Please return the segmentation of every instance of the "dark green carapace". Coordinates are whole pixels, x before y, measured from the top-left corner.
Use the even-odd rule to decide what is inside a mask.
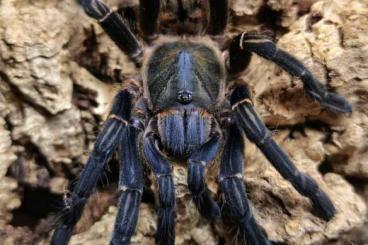
[[[213,112],[218,103],[222,98],[224,90],[224,68],[217,55],[213,49],[209,48],[206,44],[187,41],[166,42],[154,50],[146,65],[145,81],[148,91],[148,95],[153,111],[158,111],[183,105],[194,106],[205,109],[210,112]]]

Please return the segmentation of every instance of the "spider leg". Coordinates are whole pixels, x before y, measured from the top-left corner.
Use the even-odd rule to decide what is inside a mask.
[[[344,97],[332,92],[328,92],[327,88],[315,78],[309,70],[297,59],[283,50],[277,48],[274,42],[267,36],[258,34],[242,33],[233,39],[229,49],[229,71],[234,74],[243,71],[249,63],[250,59],[251,53],[255,53],[269,60],[273,61],[289,73],[294,76],[300,77],[308,94],[319,102],[324,107],[334,112],[352,114],[352,106]]]
[[[214,134],[209,141],[208,141],[192,153],[188,160],[188,187],[192,194],[194,203],[195,203],[200,213],[205,217],[209,219],[212,219],[220,216],[220,210],[216,202],[212,199],[209,191],[205,183],[204,178],[204,173],[207,163],[213,160],[217,153],[219,144],[220,134]]]
[[[127,90],[123,90],[116,96],[109,119],[107,119],[102,130],[96,140],[94,147],[75,187],[70,197],[66,201],[66,207],[60,223],[54,233],[51,242],[52,245],[63,245],[68,243],[72,234],[73,228],[80,218],[84,207],[87,200],[96,187],[107,161],[114,151],[125,129],[130,116],[130,112],[132,104],[132,95]]]
[[[226,28],[228,19],[228,15],[229,5],[228,0],[209,0],[209,9],[210,13],[209,18],[209,23],[206,32],[211,35],[218,35],[223,34],[223,33]]]
[[[220,173],[219,180],[221,191],[224,196],[224,201],[225,207],[229,212],[230,218],[230,222],[236,225],[240,234],[240,238],[245,240],[246,244],[255,245],[266,245],[270,243],[264,235],[257,224],[255,219],[252,213],[246,196],[245,187],[243,181],[244,146],[244,140],[242,134],[235,124],[231,124],[228,132],[227,137],[220,167]]]
[[[271,137],[270,133],[264,124],[255,112],[251,103],[251,99],[250,94],[246,86],[237,86],[231,96],[231,103],[237,119],[237,122],[243,130],[250,141],[254,142],[270,162],[281,175],[290,182],[299,193],[307,197],[311,200],[315,213],[326,221],[330,220],[335,215],[336,210],[333,204],[327,195],[321,190],[313,179],[299,171],[290,160],[286,154]]]
[[[175,194],[174,184],[171,172],[171,167],[169,163],[162,154],[159,149],[158,146],[159,141],[157,136],[152,132],[148,132],[144,139],[144,152],[148,163],[156,177],[158,182],[159,196],[160,203],[160,207],[158,211],[158,227],[156,233],[156,244],[165,245],[173,245],[175,241],[175,221],[176,215],[175,211],[176,207]]]
[[[130,239],[134,233],[136,227],[143,188],[143,166],[139,159],[137,141],[139,130],[131,126],[127,127],[123,135],[120,139],[119,146],[120,172],[119,185],[119,189],[121,192],[119,200],[119,211],[117,215],[112,239],[110,243],[112,245],[120,245],[129,244]]]
[[[100,25],[121,50],[138,66],[140,66],[143,53],[143,50],[140,45],[138,41],[134,35],[126,24],[122,17],[116,12],[109,9],[102,1],[98,0],[79,0],[79,2],[82,6],[87,15],[99,21]]]
[[[140,28],[143,34],[147,39],[152,40],[157,38],[158,21],[160,9],[160,0],[140,0],[139,3],[139,16]]]

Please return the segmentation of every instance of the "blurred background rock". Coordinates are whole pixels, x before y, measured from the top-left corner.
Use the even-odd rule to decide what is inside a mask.
[[[272,30],[279,46],[302,60],[318,79],[350,100],[354,106],[354,113],[348,117],[327,112],[306,95],[299,80],[290,76],[280,68],[258,57],[254,57],[249,68],[242,78],[252,88],[258,112],[272,130],[273,136],[289,154],[299,169],[311,175],[330,196],[338,209],[336,217],[327,224],[311,214],[311,208],[306,198],[300,196],[268,163],[258,150],[248,142],[246,147],[245,182],[256,218],[270,239],[281,244],[368,244],[367,223],[368,181],[368,2],[364,0],[233,0],[228,37],[239,31]],[[87,17],[74,0],[0,0],[0,244],[47,244],[55,221],[62,206],[68,185],[75,182],[87,158],[114,95],[125,78],[135,74],[135,68],[109,39],[95,22]],[[76,229],[71,244],[108,244],[116,212],[116,185],[118,177],[116,159],[112,159],[99,184],[98,191],[92,196]],[[177,197],[177,244],[231,244],[236,242],[227,228],[219,222],[211,223],[201,218],[195,209],[186,186],[186,168],[178,165],[174,167]],[[156,187],[148,171],[147,180],[136,233],[131,244],[153,244],[156,225]],[[121,12],[134,27],[138,1],[109,0],[108,4]],[[216,166],[209,170],[208,179],[211,190],[217,194]]]

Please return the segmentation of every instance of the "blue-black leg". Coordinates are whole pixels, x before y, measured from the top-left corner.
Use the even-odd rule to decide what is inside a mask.
[[[226,28],[228,19],[229,5],[228,0],[209,0],[209,23],[206,32],[211,35],[218,35],[223,34],[223,33]]]
[[[138,41],[134,35],[126,24],[122,17],[116,12],[109,9],[102,1],[98,0],[79,0],[79,2],[82,6],[87,15],[99,21],[99,23],[105,31],[116,44],[130,59],[134,61],[138,67],[141,63],[142,56],[143,54],[143,50],[140,45]]]
[[[176,208],[175,193],[174,184],[171,172],[171,167],[169,163],[165,158],[160,151],[158,147],[159,141],[158,137],[152,132],[148,132],[144,139],[144,152],[148,163],[156,177],[158,183],[159,195],[160,207],[158,211],[158,227],[156,233],[156,244],[165,245],[173,245],[175,241],[175,228]]]
[[[139,159],[138,143],[137,140],[139,136],[139,130],[131,126],[128,126],[120,139],[119,146],[120,173],[119,180],[119,189],[120,193],[119,202],[119,210],[117,215],[112,239],[110,243],[112,245],[122,245],[129,244],[130,240],[134,233],[138,219],[139,209],[139,203],[140,205],[143,189],[143,166]]]
[[[228,212],[227,218],[225,214],[225,219],[230,221],[228,223],[236,226],[239,235],[238,239],[250,245],[266,245],[270,243],[264,235],[257,224],[255,219],[252,213],[246,196],[245,187],[243,181],[244,148],[244,140],[242,134],[234,123],[230,127],[226,136],[226,140],[220,168],[220,174],[219,179],[221,191],[224,196],[224,213]]]
[[[332,202],[326,194],[320,189],[315,181],[308,176],[299,171],[290,160],[286,154],[271,137],[271,134],[254,110],[251,101],[250,94],[246,86],[238,86],[231,95],[231,103],[236,116],[237,122],[246,134],[247,138],[257,145],[262,152],[279,173],[292,184],[297,191],[311,200],[315,213],[320,217],[327,221],[331,219],[335,215],[336,210]]]
[[[95,189],[97,184],[104,169],[105,164],[114,151],[126,127],[127,121],[129,120],[132,103],[132,97],[130,93],[124,90],[119,93],[116,97],[112,108],[110,117],[105,123],[102,130],[98,136],[92,151],[86,165],[81,174],[79,180],[70,196],[66,201],[66,206],[61,218],[60,222],[53,235],[51,242],[52,245],[66,245],[70,239],[74,227],[80,218],[84,207],[87,200],[91,194]]]
[[[140,29],[145,37],[150,40],[154,39],[157,37],[158,25],[158,21],[160,9],[160,0],[140,0],[139,3],[139,15]]]
[[[329,92],[325,86],[315,78],[309,70],[297,59],[283,50],[277,48],[276,44],[268,37],[264,35],[247,33],[242,33],[233,39],[229,49],[229,71],[232,73],[238,73],[245,69],[249,62],[252,53],[255,53],[275,63],[294,76],[300,77],[308,94],[319,102],[324,107],[334,112],[352,114],[352,106],[345,98],[333,92]]]
[[[206,218],[211,219],[216,218],[220,216],[220,211],[219,207],[212,197],[206,185],[204,178],[204,174],[206,165],[216,156],[218,150],[220,135],[216,133],[204,144],[197,149],[193,151],[188,160],[188,175],[187,179],[189,190],[191,191],[194,203],[195,203],[201,215]]]

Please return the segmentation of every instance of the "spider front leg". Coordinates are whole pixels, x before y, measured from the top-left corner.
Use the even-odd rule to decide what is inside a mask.
[[[134,233],[138,218],[139,210],[139,204],[140,204],[143,191],[143,166],[139,159],[137,138],[138,138],[140,131],[132,126],[128,126],[120,139],[119,146],[120,173],[119,180],[119,191],[121,192],[118,205],[119,211],[117,215],[112,239],[110,243],[112,245],[125,245],[129,244],[130,239]]]
[[[145,38],[149,40],[153,40],[157,38],[158,26],[158,21],[160,9],[160,0],[140,0],[139,3],[139,15],[140,29],[142,32]]]
[[[143,53],[143,50],[140,45],[138,41],[134,35],[130,30],[121,16],[116,12],[109,9],[102,1],[98,0],[79,0],[79,1],[87,15],[99,21],[99,23],[105,31],[116,44],[130,59],[134,61],[137,66],[140,66]]]
[[[158,211],[158,227],[156,233],[156,244],[165,245],[173,245],[175,241],[175,226],[176,210],[175,189],[171,171],[171,167],[169,163],[165,158],[158,148],[159,140],[158,136],[152,132],[148,132],[144,138],[144,152],[148,163],[156,177],[158,184],[160,207]]]
[[[249,206],[243,181],[244,148],[244,142],[243,135],[234,123],[229,129],[226,136],[227,137],[221,163],[219,180],[221,191],[224,196],[224,200],[225,210],[229,210],[230,221],[236,227],[242,241],[246,241],[246,244],[253,245],[266,245],[270,243],[259,228]]]
[[[212,136],[210,140],[205,143],[192,153],[188,160],[188,187],[192,194],[194,203],[195,203],[201,215],[209,219],[212,219],[220,216],[220,210],[216,202],[212,198],[204,180],[204,173],[206,165],[216,156],[218,150],[220,135],[217,133]]]
[[[241,72],[246,68],[250,61],[251,53],[255,53],[267,59],[276,63],[289,73],[294,76],[300,77],[308,94],[319,102],[324,107],[334,112],[352,114],[352,106],[345,98],[333,92],[329,92],[323,84],[319,82],[305,66],[301,62],[291,55],[284,51],[277,48],[274,42],[267,36],[258,34],[242,33],[233,39],[229,49],[229,72],[235,74]]]
[[[228,0],[209,0],[209,23],[206,32],[211,35],[219,35],[223,34],[224,30],[226,29],[228,18],[229,9],[229,5]]]
[[[333,204],[327,195],[322,191],[314,180],[299,171],[290,160],[286,154],[271,137],[270,133],[264,124],[253,109],[250,94],[246,86],[237,86],[231,96],[231,103],[236,116],[237,122],[244,132],[249,140],[256,144],[261,151],[280,174],[291,183],[298,192],[311,200],[313,207],[315,213],[328,222],[335,214],[336,210]]]
[[[129,119],[132,105],[132,95],[126,90],[122,90],[116,97],[111,112],[110,116],[105,123],[103,128],[97,138],[94,146],[86,165],[81,174],[79,180],[70,196],[66,201],[66,206],[59,224],[54,233],[50,244],[57,245],[66,245],[70,239],[74,227],[80,218],[84,207],[87,200],[91,194],[95,189],[97,184],[104,169],[106,163],[115,150],[117,145],[125,130]]]

